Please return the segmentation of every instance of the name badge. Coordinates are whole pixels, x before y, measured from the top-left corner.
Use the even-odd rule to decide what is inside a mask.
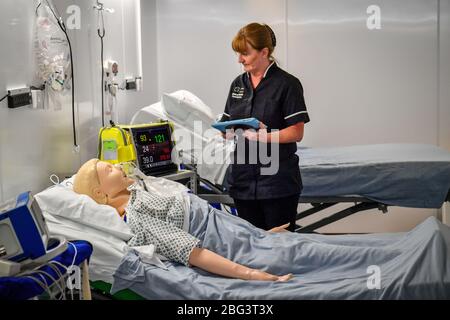
[[[245,91],[245,88],[237,87],[235,87],[232,94],[232,98],[238,99],[242,99],[244,95]]]

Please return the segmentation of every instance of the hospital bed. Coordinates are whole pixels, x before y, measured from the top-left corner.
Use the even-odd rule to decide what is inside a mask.
[[[201,215],[200,220],[204,221],[193,231],[207,248],[213,246],[218,253],[235,261],[246,264],[254,263],[257,268],[270,266],[273,273],[282,274],[287,267],[295,268],[297,276],[289,283],[271,283],[223,278],[201,270],[166,261],[167,270],[144,263],[132,248],[127,247],[126,239],[130,236],[127,226],[114,211],[108,213],[105,206],[87,204],[86,197],[75,194],[70,189],[70,182],[65,182],[60,186],[51,187],[36,195],[51,233],[71,239],[84,239],[93,245],[89,271],[93,286],[107,292],[112,288],[116,298],[133,299],[243,299],[271,299],[275,300],[296,299],[450,299],[450,273],[447,267],[450,263],[450,228],[431,217],[409,232],[394,234],[351,235],[329,236],[317,234],[298,234],[294,233],[272,234],[252,226],[245,221],[229,214],[216,211],[199,198],[195,198],[190,207]],[[371,266],[379,266],[382,277],[382,287],[378,291],[367,287]],[[274,246],[288,251],[275,258],[277,252],[269,250]],[[56,203],[47,204],[56,197]],[[213,209],[217,214],[209,214]]]
[[[341,203],[354,205],[331,215],[310,225],[296,228],[298,232],[311,232],[325,226],[361,211],[376,209],[386,213],[389,206],[395,206],[415,208],[441,208],[444,202],[450,201],[450,153],[435,146],[415,144],[382,144],[332,148],[299,148],[300,168],[304,187],[299,203],[310,204],[314,207],[298,213],[297,220],[304,218]],[[218,202],[232,206],[233,200],[228,196],[223,194],[227,190],[221,186],[214,186],[205,179],[199,179],[216,194],[201,196],[211,202]]]
[[[340,210],[325,218],[305,226],[297,226],[296,232],[308,233],[359,212],[377,208],[385,214],[390,206],[418,208],[441,208],[444,202],[450,201],[450,153],[433,145],[417,144],[379,144],[342,147],[318,148],[299,147],[297,151],[304,189],[298,203],[309,204],[313,207],[297,214],[297,220],[313,215],[338,204],[354,204],[344,210]],[[185,91],[178,91],[170,95],[165,95],[162,101],[141,109],[134,115],[132,123],[137,124],[165,119],[175,123],[175,131],[183,138],[178,146],[180,164],[197,173],[199,184],[199,196],[211,203],[218,203],[233,207],[233,199],[227,195],[226,177],[228,173],[228,161],[234,148],[232,141],[225,141],[209,127],[214,121],[211,110],[192,93]],[[198,160],[204,158],[205,154],[221,154],[221,160],[211,164]],[[201,128],[192,126],[194,121],[202,124]]]

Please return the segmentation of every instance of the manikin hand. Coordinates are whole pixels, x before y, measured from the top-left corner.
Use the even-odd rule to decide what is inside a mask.
[[[289,230],[285,230],[289,227],[290,223],[287,223],[287,224],[277,227],[270,229],[269,232],[276,233],[289,232]]]
[[[245,280],[253,280],[266,281],[270,281],[285,282],[290,280],[293,276],[292,274],[282,275],[284,276],[279,276],[273,275],[263,271],[254,269],[249,272],[249,276],[250,277]]]

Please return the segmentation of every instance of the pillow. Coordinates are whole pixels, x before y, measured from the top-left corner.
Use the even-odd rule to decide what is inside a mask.
[[[212,110],[197,97],[188,91],[182,90],[169,94],[163,94],[162,99],[162,104],[167,114],[176,121],[190,128],[194,128],[194,121],[199,121],[203,122],[203,130],[208,129],[214,121],[214,116]]]
[[[167,120],[167,115],[163,107],[161,102],[157,102],[157,103],[151,105],[143,108],[136,112],[132,119],[130,123],[131,125],[155,122],[159,121],[160,119]]]
[[[54,216],[59,216],[91,227],[111,234],[127,242],[133,235],[128,225],[124,222],[115,209],[109,206],[97,204],[94,200],[87,196],[75,193],[71,188],[71,183],[69,179],[60,184],[49,188],[39,193],[34,196],[42,211]]]

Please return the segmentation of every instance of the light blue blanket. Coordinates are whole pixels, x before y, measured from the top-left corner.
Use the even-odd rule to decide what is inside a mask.
[[[299,148],[297,153],[300,158],[300,169],[304,187],[302,196],[329,196],[358,195],[389,205],[420,208],[440,208],[445,200],[450,189],[450,152],[432,145],[412,144],[381,144],[328,148]]]
[[[135,252],[128,253],[115,273],[112,293],[128,288],[148,299],[344,299],[450,299],[450,228],[440,223],[434,218],[430,218],[408,233],[396,234],[333,236],[294,233],[272,234],[257,228],[237,217],[214,209],[204,201],[193,195],[191,199],[190,233],[202,240],[202,246],[236,262],[275,274],[294,273],[294,278],[287,283],[255,281],[245,281],[217,276],[196,268],[189,268],[176,263],[166,262],[167,270],[142,263]],[[373,289],[376,279],[378,275],[380,280],[380,289]]]

